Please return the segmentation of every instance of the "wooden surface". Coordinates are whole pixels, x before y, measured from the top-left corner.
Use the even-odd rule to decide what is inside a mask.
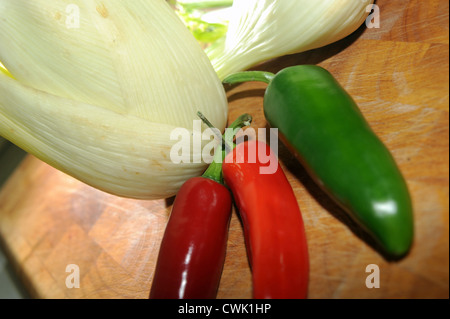
[[[259,68],[275,72],[287,66],[308,63],[318,64],[330,70],[353,96],[376,132],[392,152],[406,178],[412,194],[415,208],[415,242],[409,255],[400,261],[390,262],[373,249],[369,242],[339,209],[315,186],[292,156],[281,146],[280,159],[297,196],[304,218],[309,245],[311,264],[310,298],[449,298],[449,182],[448,5],[447,0],[409,1],[378,0],[382,26],[378,29],[362,29],[346,39],[324,48],[271,61]],[[112,196],[91,188],[28,156],[0,192],[0,236],[20,275],[33,297],[44,298],[148,298],[159,245],[173,200],[137,201]],[[245,250],[241,225],[234,211],[229,236],[227,256],[218,298],[251,298],[251,276]],[[228,89],[231,120],[245,111],[255,117],[253,128],[267,126],[261,111],[265,84],[249,83]],[[380,270],[380,289],[368,289],[365,284],[368,264],[377,264]],[[66,288],[66,267],[70,264],[78,264],[80,272],[80,288]]]

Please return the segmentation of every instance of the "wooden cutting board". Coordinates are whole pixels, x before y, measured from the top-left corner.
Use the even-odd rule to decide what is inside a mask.
[[[397,262],[389,262],[381,256],[341,210],[336,207],[314,184],[296,160],[281,145],[280,160],[294,189],[303,214],[308,239],[311,263],[310,298],[449,298],[449,83],[448,0],[398,1],[379,0],[381,28],[362,28],[348,38],[323,48],[270,61],[259,68],[274,72],[288,66],[307,63],[320,65],[330,70],[353,96],[378,135],[391,150],[408,182],[414,201],[416,229],[414,246],[408,256]],[[160,242],[173,200],[142,201],[119,198],[94,189],[52,168],[29,155],[2,189],[0,195],[0,237],[23,281],[33,297],[42,298],[148,298]],[[230,228],[227,255],[218,298],[251,298],[251,276],[244,244],[242,226],[234,210]],[[231,121],[246,111],[254,115],[254,128],[267,126],[262,111],[264,84],[248,83],[228,89]],[[379,266],[380,287],[369,289],[366,285],[366,267],[372,264]],[[74,273],[70,265],[77,265],[80,277],[79,288],[67,288],[66,279]]]

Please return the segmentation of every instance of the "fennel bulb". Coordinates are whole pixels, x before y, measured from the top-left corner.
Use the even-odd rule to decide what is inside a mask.
[[[220,79],[236,72],[243,71],[261,62],[274,58],[290,54],[298,53],[321,47],[337,41],[351,34],[363,24],[368,15],[366,8],[374,2],[372,0],[234,0],[229,17],[229,25],[225,37],[216,41],[206,51]]]
[[[186,179],[201,174],[206,167],[206,163],[173,163],[169,154],[173,145],[179,141],[171,140],[171,132],[177,128],[193,129],[193,121],[198,120],[196,111],[202,111],[219,131],[225,129],[227,117],[227,99],[222,85],[205,53],[165,0],[101,1],[75,0],[50,1],[44,0],[0,0],[0,61],[6,66],[0,68],[0,135],[54,167],[98,189],[120,196],[142,199],[166,198],[174,195]]]

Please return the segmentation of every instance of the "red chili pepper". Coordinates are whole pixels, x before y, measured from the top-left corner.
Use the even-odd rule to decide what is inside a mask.
[[[150,299],[212,299],[216,297],[225,258],[229,224],[231,215],[232,201],[230,191],[223,185],[222,172],[222,161],[225,153],[221,150],[216,151],[215,159],[203,176],[191,178],[183,184],[176,196],[161,244],[150,294]],[[238,118],[230,127],[236,129],[249,124],[251,120],[250,116],[246,114]]]
[[[181,188],[177,194],[161,245],[151,291],[150,298],[155,299],[214,299],[216,295],[225,258],[228,226],[231,213],[232,202],[229,190],[224,186],[208,178],[202,177],[195,177],[187,181]]]
[[[309,273],[309,261],[307,244],[303,221],[298,203],[292,188],[279,164],[278,160],[269,146],[261,141],[247,141],[237,145],[235,149],[227,155],[223,164],[224,180],[231,189],[244,226],[244,234],[252,270],[253,290],[253,298],[258,299],[294,299],[307,297]],[[261,168],[268,165],[261,163],[258,155],[254,164],[248,158],[248,154],[258,154],[258,148],[264,148],[266,154],[270,154],[270,163],[276,160],[277,168],[273,174],[261,174]]]

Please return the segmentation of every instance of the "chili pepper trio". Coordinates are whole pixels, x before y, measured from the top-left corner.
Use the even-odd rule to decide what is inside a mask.
[[[189,179],[177,193],[161,244],[150,294],[151,299],[211,299],[216,297],[225,258],[229,223],[234,202],[242,221],[247,252],[252,272],[253,299],[288,299],[307,298],[309,281],[309,260],[307,238],[301,212],[294,192],[270,146],[263,141],[251,140],[235,145],[233,141],[223,139],[210,166],[202,176]],[[411,248],[414,232],[412,201],[405,181],[391,153],[373,131],[352,98],[328,71],[316,65],[302,65],[286,68],[275,74],[257,71],[242,72],[229,76],[223,83],[234,84],[249,81],[262,81],[268,84],[264,97],[264,113],[269,126],[278,128],[281,140],[295,155],[316,183],[339,205],[375,240],[381,253],[388,259],[404,257]],[[263,149],[278,164],[273,174],[261,174],[262,161],[246,161],[247,154],[255,154]],[[245,113],[229,127],[236,130],[251,124],[251,117]]]

